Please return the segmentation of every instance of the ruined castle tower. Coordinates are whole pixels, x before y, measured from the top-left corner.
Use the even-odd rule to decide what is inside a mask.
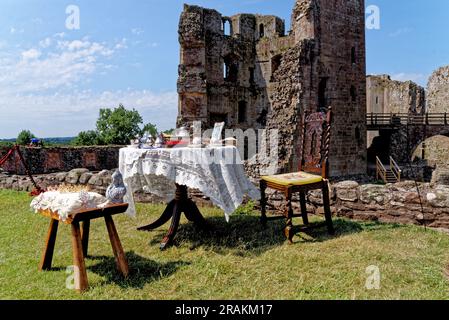
[[[297,170],[299,162],[300,131],[302,114],[326,110],[327,106],[333,106],[333,124],[330,160],[332,177],[366,173],[366,85],[364,0],[297,0],[293,9],[291,31],[286,35],[284,21],[278,17],[242,14],[224,18],[218,11],[186,5],[180,19],[179,32],[181,51],[178,86],[179,98],[178,125],[200,119],[209,128],[216,122],[224,121],[229,128],[278,129],[280,134],[279,159],[279,172]],[[265,172],[262,164],[250,172],[254,175],[278,172]]]

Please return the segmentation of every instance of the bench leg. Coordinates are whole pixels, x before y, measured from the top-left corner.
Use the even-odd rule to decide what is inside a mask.
[[[42,256],[39,268],[40,271],[46,270],[50,270],[51,269],[52,261],[54,250],[56,239],[59,222],[60,221],[53,219],[51,219],[50,224],[47,235],[45,247]]]
[[[88,255],[88,246],[89,238],[90,224],[90,220],[87,220],[82,223],[82,236],[81,234],[83,250],[84,257],[87,257]]]
[[[307,210],[306,201],[306,194],[303,190],[301,193],[300,191],[300,202],[302,217],[304,225],[308,225],[309,223]]]
[[[79,222],[74,222],[71,224],[72,234],[72,244],[73,258],[75,277],[75,289],[81,292],[87,290],[88,286],[87,272],[86,270],[83,252],[83,248],[82,244],[80,227]]]
[[[125,278],[129,275],[129,269],[127,261],[120,241],[115,225],[111,216],[106,214],[104,217],[106,224],[111,244],[115,257],[116,264],[118,269],[122,274]]]

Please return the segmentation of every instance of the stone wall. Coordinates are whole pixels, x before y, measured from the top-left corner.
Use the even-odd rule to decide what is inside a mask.
[[[22,147],[21,151],[26,162],[32,174],[42,174],[56,172],[69,171],[78,168],[86,168],[93,171],[109,170],[118,167],[119,153],[120,146],[115,146],[99,147],[56,147],[44,148]],[[25,169],[21,163],[16,152],[15,157],[6,162],[2,167],[4,171],[11,173],[25,174]],[[0,148],[0,155],[5,155],[10,148]]]
[[[33,176],[37,184],[44,189],[64,184],[71,185],[83,185],[88,186],[92,191],[104,194],[111,181],[113,170],[103,170],[99,172],[93,172],[83,168],[77,168],[79,169],[74,169],[68,172],[61,172],[46,174],[41,174]],[[31,192],[34,187],[28,176],[11,174],[0,173],[0,189],[6,189]]]
[[[367,113],[391,113],[396,114],[400,113],[407,114],[424,114],[426,110],[426,102],[425,89],[422,87],[411,81],[404,82],[392,80],[389,75],[382,75],[378,76],[370,75],[367,78]]]
[[[335,215],[354,219],[393,223],[424,225],[429,227],[449,229],[449,186],[429,184],[429,183],[419,185],[421,201],[414,181],[409,181],[387,185],[360,185],[356,182],[346,181],[337,184],[333,186],[332,198]],[[421,205],[422,200],[423,210]]]
[[[449,185],[443,185],[427,183],[418,183],[421,196],[421,201],[414,181],[406,181],[399,183],[386,185],[370,184],[360,184],[354,181],[344,181],[335,183],[330,186],[331,208],[334,216],[365,221],[373,221],[385,223],[393,223],[423,225],[434,228],[449,229]],[[308,192],[307,199],[307,209],[309,213],[323,215],[324,213],[321,190]],[[270,203],[272,210],[283,210],[284,202],[282,195],[272,193]],[[300,212],[299,201],[295,198],[294,207],[295,212]],[[421,207],[422,200],[423,210]]]
[[[179,102],[178,125],[185,125],[195,120],[200,121],[207,127],[212,127],[215,122],[225,122],[229,129],[278,129],[280,133],[280,146],[277,172],[288,171],[298,168],[298,151],[301,142],[299,128],[303,114],[326,110],[328,106],[333,106],[333,124],[330,156],[330,175],[335,176],[366,173],[366,107],[365,9],[363,0],[297,0],[293,9],[291,32],[286,35],[284,22],[279,17],[244,14],[226,17],[214,10],[186,5],[180,19],[179,28],[179,39],[181,47],[178,86]],[[231,23],[231,34],[225,34],[225,23]],[[249,173],[257,173],[259,168],[253,169]]]
[[[367,77],[367,113],[393,113],[414,114],[423,114],[426,110],[426,94],[424,88],[411,81],[404,82],[391,80],[390,75],[381,75],[379,76],[371,75]],[[379,131],[368,131],[368,148],[372,145],[374,138],[379,136]]]
[[[449,112],[449,66],[445,66],[440,68],[433,73],[430,78],[428,84],[428,88],[427,103],[429,112],[438,113],[442,113]]]

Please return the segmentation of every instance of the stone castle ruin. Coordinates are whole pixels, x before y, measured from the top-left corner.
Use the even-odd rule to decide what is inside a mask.
[[[215,10],[186,5],[180,19],[179,38],[181,48],[178,85],[179,101],[178,126],[200,120],[208,129],[216,122],[225,122],[228,129],[279,129],[279,171],[297,170],[299,163],[300,131],[302,115],[326,110],[329,105],[333,107],[333,121],[330,156],[330,176],[343,176],[366,174],[366,70],[365,47],[365,11],[364,0],[297,0],[293,8],[291,29],[287,34],[284,21],[279,17],[248,14],[238,14],[231,17],[225,17]],[[259,164],[251,174],[257,175],[264,172],[263,165]]]
[[[411,81],[402,82],[392,80],[389,75],[367,76],[367,106],[368,120],[371,114],[374,118],[377,114],[408,115],[415,117],[415,121],[421,121],[422,125],[414,125],[410,123],[396,130],[387,129],[375,131],[368,130],[368,159],[372,164],[377,156],[387,163],[390,156],[405,167],[411,160],[419,162],[430,170],[449,168],[449,117],[449,66],[438,68],[429,79],[427,90]],[[426,117],[430,120],[425,121]]]

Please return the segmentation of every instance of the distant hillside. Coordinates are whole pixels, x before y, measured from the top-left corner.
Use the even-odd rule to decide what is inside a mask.
[[[45,145],[69,145],[71,142],[75,137],[53,137],[51,138],[44,138],[43,140]],[[9,143],[13,143],[17,140],[14,138],[10,139],[0,139],[0,142]]]

